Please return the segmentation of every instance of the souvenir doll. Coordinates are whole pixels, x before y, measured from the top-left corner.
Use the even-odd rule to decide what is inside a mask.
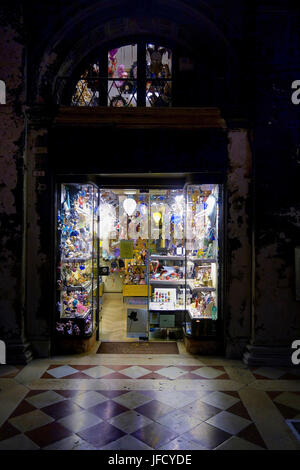
[[[117,61],[116,57],[115,57],[118,51],[118,49],[113,49],[109,51],[109,56],[108,75],[112,78],[116,69]]]

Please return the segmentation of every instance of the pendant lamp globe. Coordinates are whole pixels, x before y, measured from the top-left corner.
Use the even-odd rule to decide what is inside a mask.
[[[134,212],[136,208],[136,201],[132,198],[126,198],[123,203],[123,207],[128,216],[131,216]]]
[[[161,218],[161,213],[159,212],[154,212],[153,214],[153,218],[156,224],[158,224]]]

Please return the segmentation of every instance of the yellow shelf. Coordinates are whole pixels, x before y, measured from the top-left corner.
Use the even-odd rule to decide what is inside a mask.
[[[127,297],[128,296],[133,297],[137,296],[146,297],[148,296],[148,286],[146,285],[124,285],[123,288],[123,296]],[[150,294],[151,296],[151,292],[150,290]]]

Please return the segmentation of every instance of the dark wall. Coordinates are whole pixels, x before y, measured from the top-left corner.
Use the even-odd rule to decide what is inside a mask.
[[[79,173],[83,174],[90,173],[112,173],[165,172],[212,172],[225,173],[227,164],[227,137],[225,132],[216,130],[206,131],[150,130],[146,131],[138,130],[127,130],[75,128],[62,128],[53,130],[50,134],[50,160],[55,172],[60,173]]]

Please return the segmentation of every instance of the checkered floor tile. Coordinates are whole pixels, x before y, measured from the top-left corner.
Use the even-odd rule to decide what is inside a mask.
[[[1,364],[0,365],[0,379],[3,378],[15,378],[23,368],[24,366],[5,365]]]
[[[265,445],[255,425],[251,420],[237,392],[191,391],[182,391],[165,392],[153,390],[117,390],[95,391],[57,390],[35,390],[29,392],[0,429],[0,450],[9,449],[45,449],[49,450],[94,449],[136,450],[151,449],[180,450],[232,448],[237,447],[243,449],[251,448],[264,449]],[[280,393],[273,397],[280,406],[288,406],[291,398],[287,392]],[[297,400],[296,405],[300,410],[300,404]],[[140,370],[135,369],[135,373],[139,374]]]
[[[269,367],[252,367],[250,369],[254,376],[258,380],[300,380],[300,369],[290,367],[290,368],[285,367],[281,368]]]
[[[289,392],[269,391],[267,393],[273,402],[276,407],[283,417],[285,419],[300,419],[300,392]]]
[[[230,379],[225,371],[224,367],[220,366],[167,366],[168,367],[156,365],[152,366],[144,365],[126,365],[122,366],[118,365],[97,366],[83,365],[51,365],[43,375],[42,378],[47,379],[59,378],[66,379],[129,379],[158,379],[162,380],[193,379],[199,380],[216,379]]]

